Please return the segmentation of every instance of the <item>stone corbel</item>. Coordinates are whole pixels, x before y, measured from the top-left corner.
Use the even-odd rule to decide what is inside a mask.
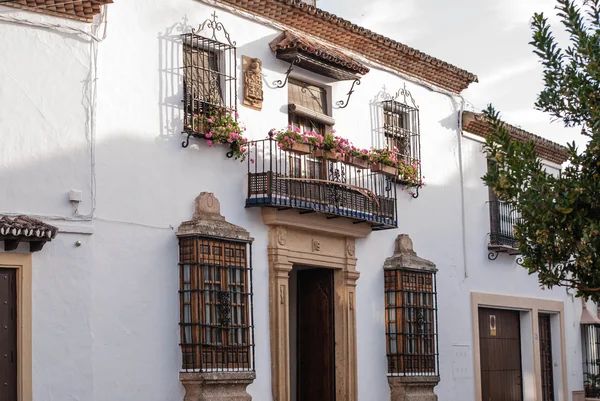
[[[251,401],[252,399],[246,390],[247,386],[253,382],[256,376],[254,372],[225,372],[203,373],[182,373],[180,375],[180,380],[187,391],[183,401]]]

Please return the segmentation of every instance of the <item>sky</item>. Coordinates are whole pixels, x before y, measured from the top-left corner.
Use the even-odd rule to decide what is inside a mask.
[[[462,95],[479,110],[491,103],[501,112],[504,120],[511,124],[562,144],[575,140],[579,143],[583,143],[577,129],[565,129],[561,122],[551,122],[550,116],[534,109],[535,100],[543,85],[542,69],[529,44],[531,37],[530,20],[535,12],[545,12],[559,39],[567,40],[554,8],[556,0],[340,0],[317,0],[318,7],[378,33],[382,34],[477,75],[480,83],[473,83]]]

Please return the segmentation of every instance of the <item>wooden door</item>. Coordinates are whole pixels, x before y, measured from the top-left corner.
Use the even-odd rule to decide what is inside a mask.
[[[16,277],[16,269],[0,269],[0,400],[5,401],[17,401],[17,342]]]
[[[298,270],[297,290],[297,401],[335,401],[335,358],[333,296],[333,270],[325,269]]]
[[[539,314],[538,318],[539,322],[539,338],[541,362],[542,394],[542,401],[554,401],[554,392],[553,369],[551,332],[550,315],[546,314]]]
[[[482,397],[482,401],[522,401],[523,397],[522,384],[521,353],[520,324],[520,316],[518,311],[479,308],[479,327]]]

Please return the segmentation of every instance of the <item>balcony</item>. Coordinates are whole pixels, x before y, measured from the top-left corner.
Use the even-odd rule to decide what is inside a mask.
[[[519,254],[518,247],[518,242],[514,234],[514,227],[520,220],[520,215],[510,206],[499,200],[489,201],[490,215],[490,230],[488,248],[490,252],[488,256],[489,260],[495,260],[499,253],[506,253],[510,255],[515,255]]]
[[[351,219],[356,224],[370,224],[373,230],[381,230],[397,228],[396,186],[393,178],[379,172],[373,172],[365,162],[349,160],[339,160],[332,155],[321,155],[307,144],[300,150],[287,150],[280,148],[273,138],[250,143],[248,154],[248,196],[245,207],[273,207],[281,210],[288,209],[298,210],[301,214],[318,213],[326,215],[328,219],[341,218]]]

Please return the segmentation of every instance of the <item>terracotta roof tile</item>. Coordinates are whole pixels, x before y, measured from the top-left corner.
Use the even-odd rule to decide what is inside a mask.
[[[312,36],[336,46],[342,47],[362,55],[366,58],[403,73],[423,80],[455,93],[459,93],[466,88],[473,82],[478,82],[477,76],[450,64],[430,56],[420,51],[352,23],[348,21],[298,0],[220,0],[237,8],[274,21],[298,31]]]
[[[58,231],[57,227],[45,223],[39,220],[26,216],[11,217],[5,216],[0,216],[0,241],[4,242],[6,251],[15,250],[20,242],[30,242],[30,251],[33,252],[41,250],[44,244],[50,241],[56,237]]]
[[[22,9],[60,17],[64,17],[88,22],[92,22],[95,15],[100,13],[101,6],[113,3],[113,0],[9,0],[4,2],[0,2],[0,5]]]
[[[24,237],[39,238],[44,238],[48,240],[54,239],[58,231],[57,227],[45,223],[40,220],[25,216],[12,217],[4,216],[0,216],[0,236]]]
[[[568,158],[568,152],[567,148],[556,143],[512,125],[505,124],[512,138],[519,141],[535,141],[537,154],[543,159],[559,164],[564,163]],[[463,129],[468,132],[485,138],[490,135],[491,127],[484,115],[471,112],[463,112]]]
[[[312,41],[307,38],[293,33],[289,31],[285,31],[278,37],[269,44],[273,51],[294,49],[309,53],[322,60],[328,62],[344,67],[362,75],[369,73],[369,68],[353,58],[325,44],[316,41]]]

